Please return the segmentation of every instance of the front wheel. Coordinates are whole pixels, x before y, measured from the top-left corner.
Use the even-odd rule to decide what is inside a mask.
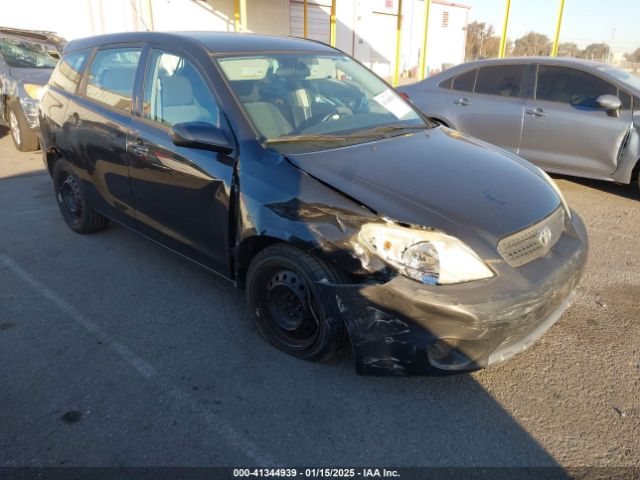
[[[327,361],[335,358],[346,344],[347,337],[343,320],[337,315],[329,313],[327,306],[322,304],[315,282],[343,283],[347,281],[343,273],[318,259],[294,247],[284,244],[277,244],[264,249],[253,259],[247,274],[246,288],[248,306],[255,317],[258,329],[267,340],[281,351],[301,359],[312,361]]]
[[[93,210],[88,204],[82,192],[80,180],[73,171],[69,163],[65,159],[61,159],[56,162],[53,171],[54,191],[60,211],[67,225],[75,232],[85,234],[96,232],[104,229],[108,224],[108,219]]]
[[[39,147],[39,141],[37,133],[30,129],[26,118],[18,101],[11,101],[8,106],[8,120],[11,136],[15,146],[19,151],[24,152],[36,151]]]

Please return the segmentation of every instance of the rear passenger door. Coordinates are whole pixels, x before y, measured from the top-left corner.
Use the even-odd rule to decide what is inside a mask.
[[[125,46],[116,48],[108,47],[96,50],[89,62],[79,89],[79,93],[70,104],[66,113],[71,159],[83,183],[85,196],[94,209],[121,223],[132,226],[135,224],[133,200],[129,183],[129,174],[126,155],[126,136],[131,117],[133,88],[142,48],[138,46]]]
[[[170,128],[177,123],[200,121],[210,123],[225,130],[229,139],[234,138],[218,107],[219,103],[201,65],[186,53],[152,47],[145,50],[146,68],[141,78],[135,117],[129,127],[127,152],[130,169],[130,176],[136,211],[137,227],[141,232],[172,249],[224,274],[229,276],[229,205],[234,163],[233,157],[213,152],[173,145]]]
[[[524,111],[524,96],[526,81],[527,65],[502,65],[484,66],[453,78],[452,88],[456,94],[451,99],[450,108],[456,119],[456,127],[462,131],[483,140],[514,152],[518,149],[522,132],[522,122]]]
[[[520,153],[523,157],[545,168],[562,171],[569,173],[588,174],[599,176],[611,174],[616,170],[621,149],[632,123],[631,96],[620,90],[613,84],[586,71],[562,66],[540,65],[537,72],[536,97],[526,104],[523,138]],[[619,116],[612,116],[597,105],[596,100],[602,94],[618,95],[623,103]]]

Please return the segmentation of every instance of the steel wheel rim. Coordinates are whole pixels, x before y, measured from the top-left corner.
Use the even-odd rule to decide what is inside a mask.
[[[304,279],[294,271],[282,268],[274,268],[264,276],[267,280],[265,285],[264,310],[268,318],[270,328],[274,335],[289,348],[301,350],[309,347],[317,340],[320,330],[320,323],[317,316],[309,289]]]
[[[21,138],[18,120],[14,112],[10,110],[9,119],[11,133],[16,143],[19,144],[21,143]]]
[[[75,179],[71,174],[67,173],[64,178],[58,190],[58,199],[64,206],[71,216],[75,218],[80,218],[82,211],[81,199],[79,187]]]

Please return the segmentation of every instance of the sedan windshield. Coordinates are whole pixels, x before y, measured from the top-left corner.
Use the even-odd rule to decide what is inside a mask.
[[[305,54],[272,54],[256,56],[228,57],[220,58],[218,62],[233,92],[243,107],[255,128],[269,143],[290,150],[292,144],[306,144],[318,148],[329,148],[362,142],[377,138],[398,135],[430,127],[403,98],[359,63],[344,55]]]
[[[56,47],[48,44],[28,41],[14,38],[0,38],[0,52],[10,68],[44,68],[51,69],[56,67],[57,59],[53,58],[48,52],[57,52]]]

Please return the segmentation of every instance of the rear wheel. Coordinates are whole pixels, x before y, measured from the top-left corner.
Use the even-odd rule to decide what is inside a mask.
[[[75,232],[85,234],[96,232],[104,229],[108,224],[108,219],[93,210],[88,204],[82,192],[80,181],[71,168],[68,161],[61,159],[56,162],[53,172],[54,191],[60,211],[67,225]]]
[[[343,273],[318,259],[294,247],[282,243],[265,248],[253,260],[248,271],[246,284],[248,305],[255,317],[258,328],[264,337],[279,350],[301,359],[312,361],[328,361],[337,356],[346,344],[346,331],[340,316],[330,314],[320,300],[316,282],[345,283],[346,279]]]
[[[37,133],[30,129],[27,121],[22,109],[17,101],[13,101],[8,104],[8,120],[11,136],[15,146],[19,151],[26,152],[39,150],[39,142]]]

